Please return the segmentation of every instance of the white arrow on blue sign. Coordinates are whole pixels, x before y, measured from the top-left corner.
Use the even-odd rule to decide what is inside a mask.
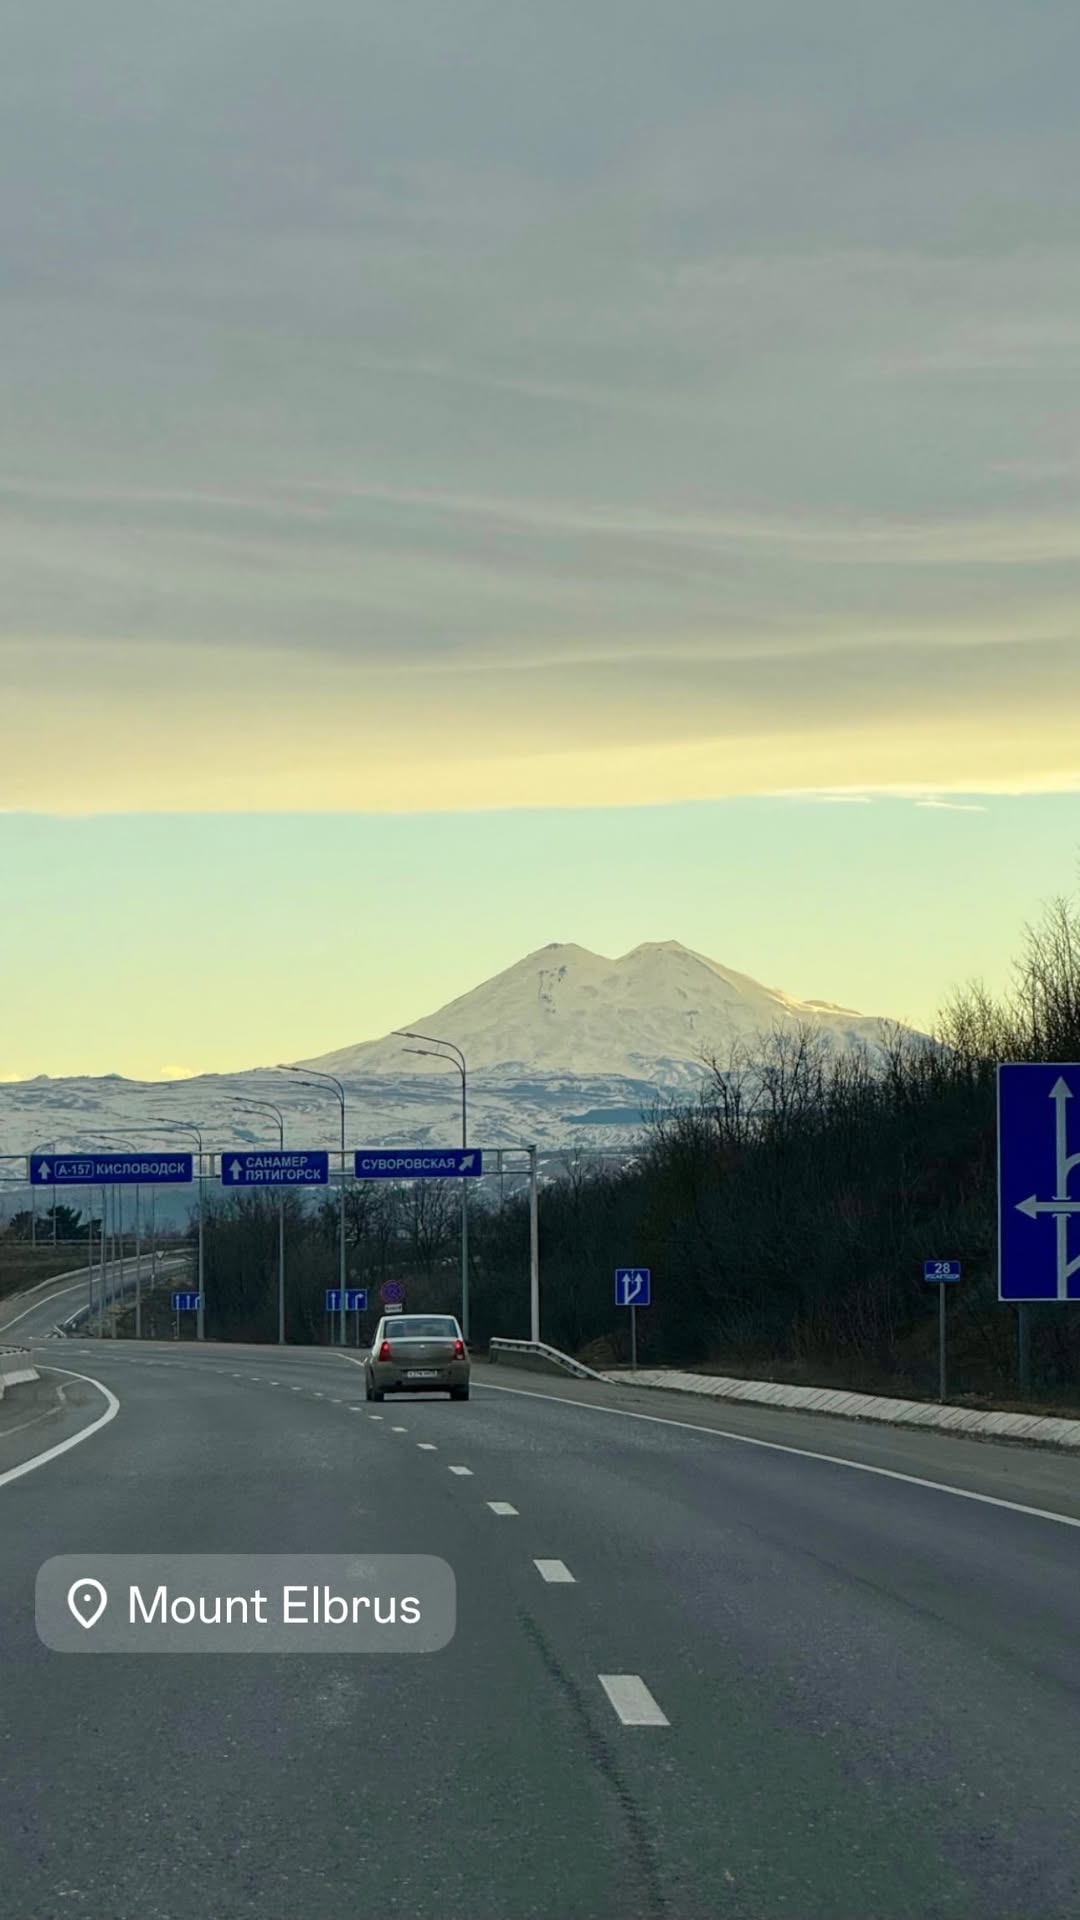
[[[651,1304],[651,1270],[639,1268],[622,1268],[615,1271],[615,1305],[630,1307],[647,1306]]]
[[[173,1312],[197,1312],[200,1304],[200,1295],[196,1292],[174,1292],[171,1297],[172,1303]]]
[[[998,1107],[999,1299],[1003,1301],[1080,1300],[1080,1248],[1071,1223],[1080,1210],[1080,1064],[1005,1064],[998,1067]]]
[[[357,1179],[400,1179],[481,1177],[483,1170],[483,1156],[481,1150],[460,1148],[448,1149],[378,1149],[359,1150],[355,1153],[354,1170]]]
[[[345,1301],[347,1312],[362,1312],[367,1310],[367,1289],[346,1289]],[[330,1313],[340,1312],[341,1294],[339,1289],[325,1289],[325,1312]]]
[[[193,1154],[160,1151],[155,1153],[125,1153],[31,1156],[30,1183],[36,1186],[177,1185],[191,1184],[193,1180]]]
[[[221,1153],[221,1180],[226,1187],[257,1186],[283,1187],[317,1185],[327,1185],[329,1181],[329,1153],[324,1150],[252,1150],[244,1149]]]

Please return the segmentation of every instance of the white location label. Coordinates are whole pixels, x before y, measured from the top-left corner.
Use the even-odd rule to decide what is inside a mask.
[[[101,1582],[91,1577],[82,1577],[71,1585],[67,1597],[67,1604],[75,1618],[84,1629],[90,1630],[104,1612],[108,1601],[107,1590]]]

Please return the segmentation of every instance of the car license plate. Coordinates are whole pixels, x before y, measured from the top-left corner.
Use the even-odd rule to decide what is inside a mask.
[[[416,1369],[407,1371],[405,1377],[414,1379],[425,1378],[433,1378],[437,1377],[437,1370],[433,1369]]]

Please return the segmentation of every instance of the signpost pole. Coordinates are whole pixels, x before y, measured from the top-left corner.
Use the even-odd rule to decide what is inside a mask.
[[[204,1303],[204,1255],[205,1199],[204,1163],[201,1133],[198,1141],[199,1157],[199,1207],[198,1230],[198,1301],[196,1339],[202,1341],[205,1336]]]
[[[89,1189],[89,1196],[87,1227],[88,1256],[87,1267],[87,1327],[89,1332],[92,1323],[93,1313],[93,1223],[92,1219],[93,1199],[93,1189]]]
[[[136,1291],[135,1318],[135,1338],[140,1340],[142,1329],[141,1264],[140,1192],[136,1185],[135,1194],[135,1269]]]
[[[940,1283],[938,1288],[939,1302],[939,1402],[944,1403],[947,1397],[946,1378],[946,1286]]]
[[[1025,1396],[1030,1393],[1031,1380],[1030,1365],[1030,1327],[1029,1308],[1027,1303],[1021,1302],[1017,1307],[1018,1365],[1018,1385],[1020,1393]]]
[[[530,1338],[537,1345],[540,1340],[539,1269],[539,1240],[537,1147],[533,1145],[528,1148],[530,1191]]]
[[[122,1304],[124,1276],[123,1259],[123,1230],[122,1189],[114,1185],[113,1192],[113,1229],[114,1263],[113,1283],[110,1303],[111,1311],[110,1317],[111,1335],[114,1339],[118,1337],[118,1312]]]
[[[346,1271],[346,1184],[345,1121],[345,1097],[342,1089],[341,1094],[340,1119],[341,1168],[340,1177],[341,1183],[339,1221],[339,1275],[340,1303],[339,1342],[342,1348],[347,1346]]]
[[[468,1179],[462,1178],[461,1183],[461,1254],[462,1276],[462,1333],[464,1341],[468,1344],[470,1327],[469,1308],[469,1255],[468,1232]],[[462,1149],[467,1149],[467,1093],[466,1070],[462,1054],[461,1080],[462,1084]]]
[[[101,1191],[101,1202],[102,1206],[100,1240],[100,1281],[98,1303],[98,1338],[104,1338],[105,1294],[106,1290],[107,1230],[108,1226],[107,1211],[107,1188],[103,1185]]]
[[[637,1371],[637,1350],[636,1317],[637,1307],[631,1304],[630,1311],[631,1339],[631,1364],[632,1370]]]

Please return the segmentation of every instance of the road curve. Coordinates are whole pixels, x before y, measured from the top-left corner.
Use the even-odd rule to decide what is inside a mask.
[[[435,1399],[364,1404],[359,1369],[331,1351],[50,1342],[37,1364],[95,1375],[119,1400],[119,1414],[84,1443],[0,1488],[0,1623],[5,1705],[0,1727],[0,1889],[17,1888],[16,1920],[82,1913],[99,1920],[292,1919],[601,1920],[1063,1920],[1080,1909],[1080,1835],[1070,1757],[1078,1750],[1080,1507],[1073,1462],[1048,1454],[743,1408],[688,1409],[686,1399],[478,1367],[468,1406]],[[67,1658],[46,1651],[33,1630],[34,1576],[50,1555],[77,1552],[356,1552],[440,1554],[458,1576],[458,1633],[435,1656]],[[49,1444],[48,1423],[0,1438],[0,1471]],[[67,1422],[100,1417],[98,1389],[67,1380]]]

